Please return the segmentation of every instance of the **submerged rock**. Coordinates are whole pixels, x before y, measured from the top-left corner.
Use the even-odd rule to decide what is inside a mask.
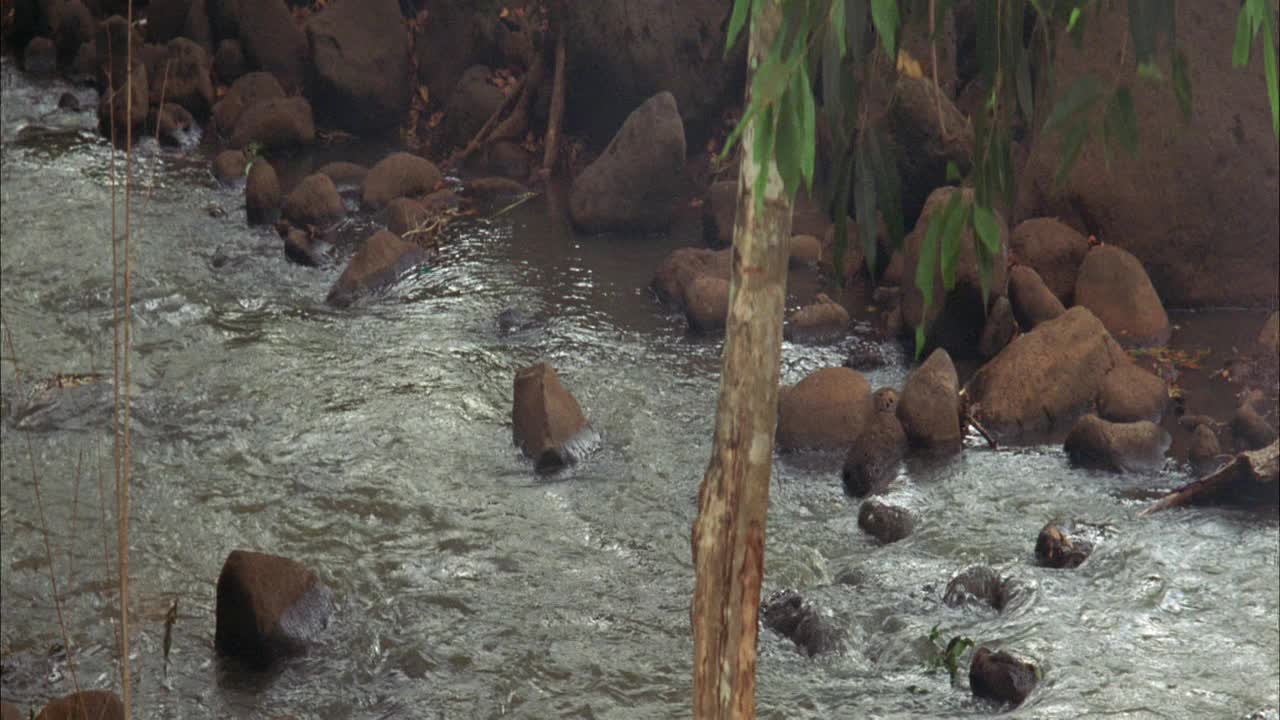
[[[971,690],[976,697],[987,699],[1016,706],[1022,704],[1039,682],[1039,670],[1035,664],[1004,651],[993,652],[986,647],[979,647],[971,662],[969,676]]]
[[[235,658],[256,669],[265,668],[286,657],[302,653],[317,640],[326,628],[333,609],[332,593],[311,570],[288,558],[257,552],[234,550],[227,558],[218,579],[215,615],[215,645],[219,653]]]
[[[870,385],[861,374],[850,368],[820,368],[793,386],[783,388],[780,394],[777,433],[778,444],[781,450],[845,448],[852,444],[865,427],[873,412]]]
[[[1044,526],[1038,535],[1035,547],[1035,557],[1039,565],[1052,568],[1075,568],[1082,564],[1093,551],[1093,542],[1082,533],[1080,528],[1073,523],[1063,523],[1052,521]]]
[[[794,589],[783,589],[773,593],[761,603],[761,611],[764,627],[794,642],[800,652],[811,657],[837,651],[840,645],[841,635],[840,630],[825,618]]]
[[[885,544],[890,544],[909,537],[915,530],[915,516],[907,507],[887,503],[876,497],[870,497],[862,502],[858,517],[858,525],[865,532]]]
[[[1148,421],[1113,423],[1091,414],[1079,419],[1066,438],[1064,448],[1073,465],[1116,472],[1141,472],[1155,470],[1162,464],[1164,455],[1171,444],[1171,437],[1160,426]]]
[[[534,459],[536,469],[541,472],[554,470],[580,459],[596,440],[577,401],[562,384],[554,368],[544,362],[520,369],[515,375],[512,417],[514,441],[526,456]]]
[[[1010,598],[1010,588],[1006,580],[994,569],[985,565],[973,565],[958,573],[948,582],[943,598],[944,603],[950,607],[956,608],[974,604],[985,605],[999,612],[1005,608]]]
[[[387,230],[379,230],[364,241],[328,294],[326,302],[339,307],[351,304],[358,297],[383,290],[392,285],[406,272],[423,261],[426,255],[422,247],[416,243],[402,238]]]

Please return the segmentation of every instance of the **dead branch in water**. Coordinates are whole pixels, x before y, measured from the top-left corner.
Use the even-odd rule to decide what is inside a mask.
[[[1280,483],[1280,441],[1274,441],[1269,445],[1258,450],[1239,453],[1235,458],[1209,475],[1173,490],[1140,513],[1144,516],[1173,507],[1230,500],[1234,496],[1258,496],[1269,487]]]

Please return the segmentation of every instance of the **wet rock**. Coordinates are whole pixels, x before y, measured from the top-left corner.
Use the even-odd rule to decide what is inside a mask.
[[[93,16],[81,0],[58,0],[51,2],[44,0],[39,4],[43,6],[48,33],[55,45],[59,62],[66,62],[74,58],[82,43],[93,40],[95,33],[95,25]]]
[[[908,445],[907,437],[896,414],[898,400],[897,393],[890,388],[882,388],[873,395],[874,414],[863,431],[858,435],[844,460],[841,473],[842,482],[846,495],[856,498],[883,492],[895,477]]]
[[[1019,327],[1029,330],[1041,323],[1058,317],[1065,313],[1065,308],[1056,296],[1047,286],[1035,270],[1025,265],[1019,265],[1012,268],[1009,273],[1008,297]]]
[[[232,148],[244,148],[254,143],[264,149],[289,148],[313,143],[315,139],[315,127],[310,103],[302,97],[289,97],[264,100],[254,103],[242,112],[237,120],[229,142]]]
[[[52,40],[45,37],[36,37],[29,42],[23,52],[23,66],[25,71],[30,74],[40,76],[49,76],[57,72],[57,50]]]
[[[70,112],[78,112],[82,109],[79,99],[73,93],[65,92],[60,95],[58,103],[58,109]]]
[[[1167,342],[1170,332],[1169,320],[1160,299],[1140,261],[1129,252],[1113,245],[1094,247],[1086,256],[1077,278],[1075,290],[1075,305],[1086,307],[1098,317],[1115,338],[1126,344],[1159,345]]]
[[[960,425],[959,388],[958,376],[950,357],[945,350],[938,348],[908,376],[896,412],[912,447],[938,452],[959,451],[963,437]]]
[[[512,418],[514,441],[526,456],[534,459],[536,469],[541,472],[556,469],[579,459],[585,446],[593,442],[588,424],[577,401],[562,384],[555,369],[543,362],[519,370],[515,376]]]
[[[1257,450],[1270,444],[1277,439],[1277,433],[1256,410],[1251,402],[1246,401],[1237,409],[1232,418],[1231,423],[1232,434],[1242,448],[1246,450]]]
[[[425,252],[417,243],[404,239],[386,230],[379,230],[365,240],[329,292],[326,301],[332,305],[343,307],[350,304],[359,297],[386,289],[395,283],[401,275],[425,260]]]
[[[856,371],[863,372],[884,367],[890,363],[883,348],[878,342],[864,337],[855,337],[851,339],[849,353],[843,365]]]
[[[448,136],[453,145],[464,146],[471,141],[488,120],[504,103],[506,97],[497,86],[491,69],[484,65],[476,65],[466,69],[451,92],[446,110]]]
[[[647,100],[629,116],[603,153],[574,179],[569,194],[569,211],[575,225],[586,232],[602,232],[612,230],[650,231],[667,228],[680,201],[680,191],[685,175],[685,142],[683,125],[673,95],[664,91]]]
[[[304,178],[284,199],[282,208],[284,217],[299,225],[325,225],[346,216],[346,209],[335,185],[327,175],[317,173]]]
[[[792,387],[784,387],[780,393],[777,435],[779,449],[792,450],[811,448],[844,448],[850,446],[864,429],[874,410],[869,382],[860,374],[850,368],[820,368]]]
[[[955,288],[948,293],[943,284],[940,256],[934,275],[933,301],[929,307],[928,317],[924,315],[923,296],[915,284],[916,272],[904,272],[902,312],[906,327],[911,330],[923,324],[928,330],[927,346],[940,346],[959,357],[976,354],[987,315],[982,297],[980,277],[972,229],[961,234],[959,256],[955,264]],[[933,214],[943,212],[956,188],[942,187],[930,194],[919,220],[904,241],[904,260],[906,268],[917,268],[929,221]],[[1001,224],[1001,250],[993,260],[990,298],[1003,296],[1006,283],[1007,229]],[[971,201],[972,190],[960,190]]]
[[[714,251],[701,248],[679,248],[668,255],[663,261],[656,273],[652,285],[661,302],[680,308],[685,306],[686,289],[700,276],[708,275],[728,280],[730,276],[731,250]]]
[[[100,129],[103,133],[120,141],[124,140],[128,129],[132,127],[135,131],[145,123],[148,112],[148,87],[146,67],[142,62],[135,62],[128,80],[131,84],[115,93],[105,93],[100,96],[98,111]]]
[[[1169,398],[1167,386],[1163,379],[1133,364],[1124,363],[1116,366],[1105,376],[1100,388],[1097,403],[1099,416],[1106,420],[1114,422],[1132,422],[1141,420],[1160,421]]]
[[[137,55],[143,45],[142,38],[137,31],[131,29],[126,19],[118,15],[113,15],[98,24],[94,34],[94,46],[97,53],[96,66],[96,79],[99,90],[103,92],[116,88],[123,88],[128,77],[129,65],[129,48],[131,43],[134,53],[133,62],[138,62]]]
[[[1272,312],[1265,322],[1259,333],[1257,341],[1258,349],[1263,356],[1273,358],[1280,354],[1280,312]]]
[[[1005,438],[1061,428],[1094,402],[1105,375],[1119,364],[1128,363],[1127,357],[1096,317],[1083,307],[1073,307],[1060,317],[1019,336],[998,355],[979,370],[965,387],[971,413],[988,431]]]
[[[6,701],[0,701],[0,720],[24,720],[24,716],[17,706]]]
[[[183,25],[182,36],[191,40],[204,49],[207,55],[212,56],[214,49],[214,37],[211,25],[207,0],[192,0],[189,11]]]
[[[198,117],[208,117],[214,102],[214,91],[210,77],[209,60],[205,50],[193,41],[185,38],[175,38],[168,43],[158,64],[149,88],[151,104],[157,104],[163,101],[177,103]]]
[[[829,342],[838,339],[847,333],[850,320],[850,316],[847,310],[824,293],[819,293],[814,303],[797,310],[788,318],[785,333],[786,338],[794,342],[807,343]]]
[[[298,92],[304,89],[309,48],[303,32],[294,21],[284,0],[259,0],[255,2],[240,1],[234,4],[240,44],[251,67],[272,73],[287,91]]]
[[[125,716],[123,703],[114,693],[106,690],[83,690],[49,702],[36,717],[36,720],[124,720]]]
[[[339,126],[354,132],[378,132],[394,128],[402,121],[409,104],[410,76],[409,39],[397,0],[365,0],[332,3],[306,21],[306,34],[312,61],[312,93],[322,114]]]
[[[466,195],[480,200],[513,199],[523,195],[529,191],[525,185],[509,178],[495,177],[486,177],[469,180],[462,190]]]
[[[983,358],[988,360],[994,357],[1010,343],[1020,330],[1013,312],[1012,306],[1007,297],[1000,297],[995,300],[988,314],[979,342],[979,355]]]
[[[1064,569],[1075,568],[1082,564],[1093,551],[1093,543],[1085,537],[1071,524],[1065,524],[1054,521],[1045,525],[1038,534],[1035,549],[1035,556],[1038,564],[1045,567]]]
[[[944,593],[943,600],[948,607],[957,608],[975,604],[987,606],[999,612],[1005,608],[1010,598],[1010,588],[1006,580],[994,569],[985,565],[975,565],[966,568],[954,576],[948,583]]]
[[[932,192],[946,181],[946,165],[951,162],[963,170],[970,166],[970,151],[973,145],[972,130],[968,120],[955,105],[946,91],[937,91],[931,77],[912,77],[906,73],[899,73],[896,81],[888,118],[888,130],[893,144],[898,150],[896,154],[901,186],[902,207],[909,218],[917,209],[927,205]],[[914,263],[908,262],[907,268],[914,268]]]
[[[761,614],[764,626],[777,634],[794,642],[800,652],[810,657],[837,651],[840,645],[841,635],[839,629],[823,617],[797,590],[783,589],[774,592],[761,603]]]
[[[246,210],[249,224],[267,224],[274,223],[278,217],[282,199],[282,195],[278,178],[274,169],[266,160],[259,158],[252,163],[247,177],[246,188]]]
[[[816,266],[821,262],[823,255],[823,245],[814,235],[793,235],[788,245],[788,259],[790,267],[811,267]]]
[[[415,200],[407,198],[397,198],[389,203],[386,208],[387,224],[388,230],[400,236],[416,228],[427,215],[427,211],[423,204]]]
[[[1204,474],[1212,470],[1216,466],[1218,457],[1221,453],[1221,448],[1216,434],[1210,425],[1200,424],[1193,429],[1188,449],[1188,458],[1194,471],[1198,474]]]
[[[1010,257],[1014,262],[1034,269],[1054,296],[1065,306],[1073,302],[1075,285],[1080,266],[1089,250],[1088,241],[1083,235],[1055,218],[1032,218],[1016,225],[1012,233],[1010,243]]]
[[[1091,414],[1078,419],[1064,442],[1064,449],[1073,465],[1116,472],[1136,472],[1149,471],[1159,467],[1171,443],[1171,437],[1160,426],[1148,421],[1112,423]]]
[[[420,201],[427,214],[436,214],[461,207],[464,203],[462,196],[447,188],[442,188],[426,195]]]
[[[704,197],[702,210],[703,230],[704,239],[708,246],[719,249],[733,246],[733,229],[737,206],[737,196],[738,184],[736,180],[726,180],[712,183]]]
[[[213,118],[219,133],[225,135],[232,133],[245,110],[260,102],[285,98],[285,93],[278,80],[271,73],[259,72],[251,72],[240,77],[234,81],[224,97],[216,103],[213,109]]]
[[[724,329],[729,308],[729,281],[712,275],[701,275],[694,279],[686,288],[684,302],[686,318],[690,330],[696,333],[710,333],[720,331]]]
[[[913,513],[905,507],[886,503],[875,497],[869,497],[862,502],[858,517],[858,525],[865,532],[885,544],[891,544],[909,536],[914,532],[915,520]]]
[[[528,178],[532,173],[535,160],[532,154],[521,145],[511,141],[499,141],[488,145],[484,151],[483,168],[485,173],[504,177],[520,179]]]
[[[1039,679],[1039,670],[1033,663],[1003,651],[993,652],[985,647],[979,647],[971,662],[969,673],[970,686],[974,696],[1016,706],[1021,704],[1035,688]]]
[[[254,668],[266,668],[282,658],[302,653],[317,640],[326,628],[333,609],[332,593],[311,570],[288,558],[257,552],[233,550],[225,561],[217,582],[215,616],[215,646],[220,654],[235,658]]]
[[[321,167],[315,172],[328,176],[338,188],[346,186],[359,186],[363,184],[369,169],[359,164],[343,161],[329,162]]]
[[[364,182],[362,192],[362,204],[370,209],[380,209],[395,198],[419,195],[432,191],[443,180],[443,176],[435,165],[427,159],[405,152],[399,152],[386,156],[369,170]]]
[[[162,144],[180,146],[194,144],[198,136],[199,126],[192,114],[185,108],[174,103],[165,103],[161,106],[152,108],[147,121],[147,132],[157,137]]]
[[[1248,716],[1248,720],[1280,720],[1280,708],[1273,707],[1260,709],[1252,713]]]
[[[310,267],[316,267],[322,264],[322,258],[311,235],[307,231],[290,226],[283,231],[284,251],[287,259],[299,265]]]
[[[68,69],[68,78],[76,82],[90,82],[96,73],[97,63],[97,51],[93,40],[81,45]]]
[[[248,159],[245,153],[239,150],[224,150],[215,157],[213,164],[213,173],[218,180],[223,183],[231,183],[245,177],[245,171],[248,165]]]
[[[219,43],[214,59],[214,70],[218,77],[223,83],[232,84],[247,73],[247,63],[238,40],[232,39],[225,39]]]

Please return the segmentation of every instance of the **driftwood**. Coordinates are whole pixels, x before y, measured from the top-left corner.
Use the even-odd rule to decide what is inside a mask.
[[[1243,452],[1211,474],[1172,491],[1144,510],[1140,515],[1148,515],[1168,508],[1194,504],[1208,504],[1218,502],[1249,502],[1275,505],[1280,497],[1280,441],[1273,441],[1270,445],[1254,451]]]

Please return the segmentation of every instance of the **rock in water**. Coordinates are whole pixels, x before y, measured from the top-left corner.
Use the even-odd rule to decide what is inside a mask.
[[[303,653],[327,627],[333,608],[332,592],[306,567],[288,558],[256,552],[234,550],[227,558],[218,579],[215,615],[215,647],[224,655],[236,658],[253,668],[262,669],[285,657]]]
[[[877,391],[873,397],[875,412],[866,427],[857,437],[845,458],[841,474],[842,483],[847,496],[858,498],[882,492],[895,477],[908,445],[907,437],[896,415],[897,395],[892,389],[885,388]]]
[[[793,642],[802,653],[810,657],[835,651],[839,648],[841,633],[795,590],[783,589],[773,593],[761,603],[761,613],[765,627]]]
[[[60,699],[49,702],[35,719],[37,720],[124,720],[125,716],[123,703],[114,693],[106,690],[85,690],[70,694]]]
[[[784,387],[780,393],[777,432],[778,445],[782,450],[846,448],[851,445],[862,431],[873,412],[870,385],[861,374],[850,368],[821,368],[791,387]]]
[[[898,417],[912,446],[938,452],[952,452],[960,449],[963,437],[960,425],[959,385],[957,372],[946,350],[938,348],[907,378],[897,410]]]
[[[539,363],[517,371],[514,382],[514,396],[512,416],[514,441],[526,456],[533,458],[538,471],[550,471],[577,461],[596,443],[595,434],[591,431],[577,401],[561,383],[555,369],[545,363]]]
[[[1159,426],[1149,421],[1142,421],[1126,423],[1112,423],[1091,414],[1079,419],[1066,438],[1064,448],[1073,465],[1116,472],[1142,472],[1156,470],[1163,461],[1164,454],[1171,446],[1171,436]]]
[[[1017,706],[1021,704],[1035,688],[1039,679],[1039,670],[1035,664],[1003,651],[993,652],[985,647],[981,647],[976,651],[970,667],[969,678],[972,692],[975,696]]]
[[[910,536],[914,531],[915,519],[913,513],[905,507],[885,503],[874,496],[863,501],[858,517],[858,524],[861,529],[884,544],[890,544]]]

